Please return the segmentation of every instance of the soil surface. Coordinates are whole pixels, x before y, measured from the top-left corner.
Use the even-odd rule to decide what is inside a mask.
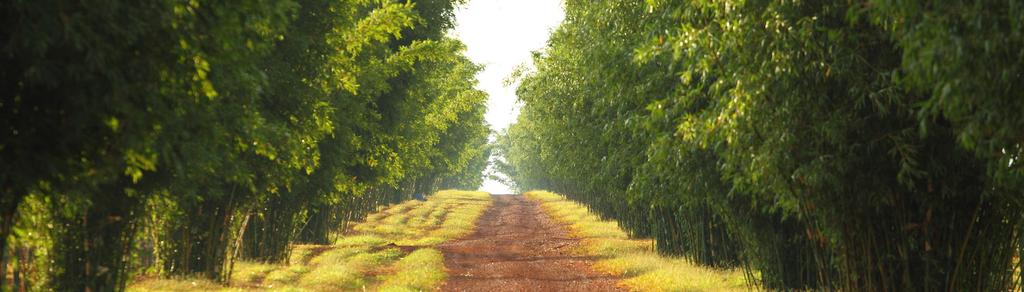
[[[579,240],[571,237],[565,226],[554,220],[544,213],[538,204],[520,195],[493,196],[493,204],[477,222],[477,227],[474,233],[466,237],[439,246],[445,257],[445,265],[449,276],[447,282],[441,287],[441,291],[623,291],[615,285],[621,278],[597,272],[591,268],[595,258],[575,255],[569,251],[580,244]]]

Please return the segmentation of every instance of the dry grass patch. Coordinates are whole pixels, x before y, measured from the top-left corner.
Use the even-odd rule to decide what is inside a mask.
[[[560,195],[544,191],[532,191],[523,194],[528,198],[539,202],[543,210],[555,219],[568,225],[573,235],[581,239],[582,245],[577,251],[583,254],[601,257],[593,267],[599,271],[627,277],[618,284],[633,291],[749,291],[742,269],[722,270],[700,267],[682,259],[663,256],[656,253],[651,240],[632,239],[613,221],[602,220],[591,212],[584,206],[569,200]]]
[[[433,290],[445,281],[447,276],[444,271],[444,260],[443,255],[439,250],[432,248],[423,248],[415,251],[400,260],[392,266],[393,272],[381,277],[382,284],[378,287],[378,291],[420,291]]]
[[[128,288],[128,291],[151,292],[197,291],[244,291],[243,289],[237,288],[229,288],[217,283],[206,280],[196,279],[168,279],[153,277],[146,277],[148,278],[138,279]]]
[[[365,221],[354,226],[355,234],[340,237],[331,245],[294,245],[287,265],[246,262],[236,263],[227,287],[207,280],[147,278],[133,282],[127,290],[134,291],[349,291],[356,290],[389,291],[416,291],[433,290],[445,280],[443,256],[434,246],[472,232],[476,221],[491,204],[490,194],[482,192],[456,191],[439,191],[424,201],[412,200],[396,204],[368,216]]]
[[[299,286],[313,289],[319,291],[360,290],[373,285],[373,279],[366,275],[396,260],[402,256],[402,252],[397,249],[387,249],[376,252],[359,251],[353,254],[346,251],[341,253],[342,248],[324,254],[310,262],[315,268],[311,271],[301,276],[298,282]]]

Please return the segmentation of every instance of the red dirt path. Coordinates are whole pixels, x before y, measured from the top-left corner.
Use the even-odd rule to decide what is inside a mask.
[[[579,245],[579,241],[571,237],[565,227],[552,219],[542,211],[538,204],[519,195],[493,196],[493,204],[478,221],[476,231],[470,236],[438,246],[445,256],[445,265],[449,276],[447,282],[441,287],[441,291],[623,291],[614,285],[622,278],[597,272],[591,268],[594,258],[571,254],[570,250]]]

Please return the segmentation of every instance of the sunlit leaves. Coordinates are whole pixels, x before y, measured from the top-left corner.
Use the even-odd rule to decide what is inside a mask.
[[[53,290],[117,290],[125,282],[134,239],[142,238],[157,249],[161,272],[170,275],[198,275],[224,280],[230,247],[240,241],[243,218],[256,218],[279,229],[263,238],[279,247],[267,259],[281,259],[292,237],[314,211],[351,220],[378,205],[400,200],[412,192],[430,192],[443,187],[476,187],[485,161],[487,127],[482,118],[486,95],[473,88],[478,67],[462,56],[462,44],[443,37],[452,22],[453,1],[160,1],[138,2],[109,0],[82,5],[66,1],[14,2],[0,6],[0,13],[12,22],[2,32],[12,40],[4,50],[3,87],[10,90],[0,103],[3,114],[0,138],[4,177],[0,202],[5,233],[23,197],[38,191],[54,220],[65,223],[51,230],[53,270]],[[320,237],[324,237],[341,222],[323,221]],[[141,220],[143,212],[161,213]]]
[[[1022,6],[1011,2],[990,3],[956,2],[940,5],[926,1],[870,1],[866,3],[817,1],[656,1],[641,3],[614,1],[568,1],[566,19],[534,61],[536,70],[525,75],[517,92],[525,106],[518,121],[500,141],[509,165],[504,167],[521,188],[552,188],[617,219],[636,234],[654,236],[663,251],[676,251],[708,265],[728,263],[729,249],[716,250],[725,260],[702,256],[708,240],[736,239],[746,267],[760,272],[760,284],[771,289],[916,290],[956,290],[973,285],[998,290],[1011,289],[1009,258],[1021,241],[1012,235],[1021,224],[1019,212],[1021,179],[1020,100]],[[981,256],[969,259],[935,251],[954,249]],[[981,231],[968,227],[984,221],[991,227]],[[966,276],[966,272],[994,276],[985,279]]]

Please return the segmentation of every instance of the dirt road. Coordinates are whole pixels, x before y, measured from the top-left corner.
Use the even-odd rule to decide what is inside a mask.
[[[476,231],[468,237],[439,246],[445,257],[445,265],[449,275],[448,281],[440,288],[444,291],[621,291],[614,285],[620,278],[596,272],[591,267],[593,259],[571,254],[570,250],[581,243],[570,237],[566,228],[546,215],[537,204],[520,195],[510,196],[493,196],[495,202],[478,221]]]

